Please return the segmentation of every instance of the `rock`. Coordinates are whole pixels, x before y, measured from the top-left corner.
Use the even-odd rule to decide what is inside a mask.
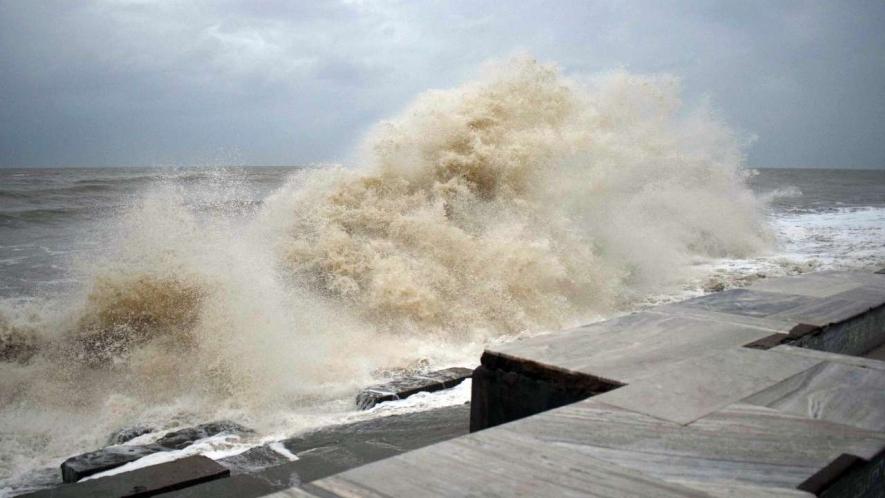
[[[252,430],[231,421],[218,421],[169,432],[154,443],[143,445],[120,445],[110,446],[103,449],[71,457],[62,463],[61,468],[63,482],[70,483],[91,475],[118,467],[148,455],[162,451],[179,450],[188,446],[201,439],[224,433],[241,434],[252,433]]]
[[[117,445],[122,444],[142,435],[150,433],[155,431],[155,428],[147,426],[136,425],[134,426],[121,429],[115,432],[109,437],[108,442],[109,445]]]
[[[287,463],[291,460],[268,446],[258,446],[239,454],[221,459],[216,462],[231,470],[232,474],[241,474],[254,472],[277,465]]]
[[[25,496],[32,498],[72,498],[106,496],[127,497],[144,497],[177,490],[198,484],[229,476],[230,471],[207,457],[196,455],[119,474],[79,483],[66,485],[33,493]]]
[[[368,409],[381,402],[406,398],[419,392],[432,392],[453,387],[472,375],[472,370],[459,367],[454,367],[424,374],[406,377],[383,384],[371,386],[360,391],[356,398],[356,404],[361,409]]]
[[[721,281],[709,281],[703,286],[703,290],[709,293],[720,292],[726,289],[725,283]]]
[[[111,446],[100,450],[82,454],[67,459],[61,465],[62,480],[66,483],[75,482],[85,477],[121,466],[145,456],[161,451],[166,451],[161,446],[153,445],[133,446]]]
[[[195,426],[168,433],[156,441],[156,444],[166,449],[175,450],[183,449],[198,440],[224,433],[239,434],[246,434],[255,432],[234,422],[225,420]]]

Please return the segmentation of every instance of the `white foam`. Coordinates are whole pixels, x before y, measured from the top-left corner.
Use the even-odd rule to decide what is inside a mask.
[[[863,208],[861,209],[844,209],[815,213],[788,214],[779,216],[774,219],[774,223],[784,255],[801,260],[818,262],[822,268],[866,268],[877,269],[885,263],[885,208]]]
[[[160,452],[145,456],[139,459],[116,468],[88,476],[80,481],[84,481],[114,475],[195,455],[202,455],[215,460],[237,455],[254,447],[255,443],[244,443],[239,436],[224,434],[200,440],[185,448],[180,450]]]
[[[386,415],[408,413],[464,404],[470,401],[471,393],[472,379],[466,379],[453,388],[432,392],[420,392],[401,400],[388,401],[377,404],[366,412],[374,415]]]
[[[282,442],[277,441],[269,444],[268,445],[269,448],[285,457],[291,461],[299,460],[297,456],[286,448]]]

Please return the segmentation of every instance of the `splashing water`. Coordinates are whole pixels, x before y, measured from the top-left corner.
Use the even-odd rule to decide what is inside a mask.
[[[361,317],[386,329],[420,334],[435,330],[474,336],[479,329],[494,334],[561,325],[593,312],[606,312],[631,294],[651,286],[659,287],[685,271],[686,265],[695,256],[744,256],[765,247],[770,238],[758,215],[758,204],[744,184],[740,152],[729,131],[704,111],[679,118],[678,86],[674,80],[613,73],[586,87],[562,78],[554,68],[521,59],[478,82],[452,90],[427,92],[396,119],[380,124],[366,141],[364,169],[310,171],[302,175],[268,201],[268,213],[286,218],[288,240],[282,244],[282,256],[302,281],[355,307]]]
[[[489,67],[481,79],[451,90],[426,92],[396,118],[377,125],[363,142],[356,168],[328,167],[299,171],[259,206],[225,208],[237,185],[221,184],[204,195],[222,208],[208,213],[193,209],[193,192],[174,182],[154,184],[106,228],[108,247],[75,265],[84,285],[65,295],[42,296],[25,303],[8,299],[0,312],[0,336],[16,361],[0,362],[0,478],[7,478],[102,444],[110,432],[126,424],[151,423],[158,426],[231,417],[264,431],[297,431],[350,410],[350,396],[380,369],[424,363],[443,365],[474,363],[484,343],[523,332],[561,328],[629,307],[650,291],[659,292],[684,280],[699,257],[743,257],[766,249],[772,240],[757,201],[746,186],[739,141],[708,110],[683,110],[675,78],[614,72],[583,81],[568,80],[554,67],[520,59]]]

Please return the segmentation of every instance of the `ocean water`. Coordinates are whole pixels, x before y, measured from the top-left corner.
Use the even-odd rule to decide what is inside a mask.
[[[352,164],[298,168],[0,169],[0,495],[17,492],[53,479],[63,458],[103,446],[110,432],[129,425],[150,424],[162,429],[226,418],[258,429],[254,438],[215,438],[188,450],[223,456],[319,426],[466,401],[470,389],[416,397],[359,413],[352,404],[356,390],[399,372],[477,364],[483,346],[529,334],[546,333],[660,303],[750,283],[756,279],[833,268],[874,270],[885,266],[885,172],[842,170],[751,170],[744,165],[741,141],[710,110],[683,108],[673,79],[616,72],[583,81],[568,80],[551,67],[519,60],[455,89],[426,92],[397,116],[374,127],[353,155]]]

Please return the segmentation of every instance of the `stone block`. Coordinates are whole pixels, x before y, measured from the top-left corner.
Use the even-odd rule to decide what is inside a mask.
[[[652,477],[584,455],[565,445],[538,444],[536,440],[513,431],[504,430],[507,425],[479,432],[367,465],[311,483],[306,489],[320,496],[376,496],[430,497],[447,496],[488,496],[625,497],[629,496],[670,497],[693,497],[710,496],[703,492]]]
[[[772,408],[782,412],[801,416],[811,419],[817,419],[885,433],[885,371],[831,362],[824,362],[746,398],[741,402]]]
[[[66,459],[61,465],[62,480],[66,483],[73,483],[85,477],[112,469],[134,461],[151,454],[166,450],[158,445],[151,445],[111,446],[95,451],[82,454]]]
[[[668,368],[657,371],[626,386],[600,395],[595,398],[601,402],[638,412],[657,418],[683,424],[688,424],[718,409],[738,401],[819,364],[819,360],[793,355],[786,355],[746,348],[735,348],[700,357],[694,357],[671,364]]]
[[[263,469],[287,463],[291,460],[268,446],[259,446],[250,449],[242,453],[218,460],[217,462],[231,470],[232,474],[236,474],[253,473]]]
[[[32,498],[141,497],[151,496],[184,488],[205,482],[226,477],[230,474],[229,470],[208,458],[198,455],[133,470],[133,471],[62,486],[25,495]]]
[[[108,445],[117,445],[125,443],[135,438],[155,431],[156,429],[150,426],[136,425],[137,426],[126,427],[114,432],[108,439]]]
[[[298,460],[262,472],[260,474],[277,482],[297,481],[308,482],[378,460],[464,435],[468,432],[468,419],[469,407],[464,404],[420,412],[382,417],[338,426],[327,427],[282,441],[284,446],[297,456]]]

